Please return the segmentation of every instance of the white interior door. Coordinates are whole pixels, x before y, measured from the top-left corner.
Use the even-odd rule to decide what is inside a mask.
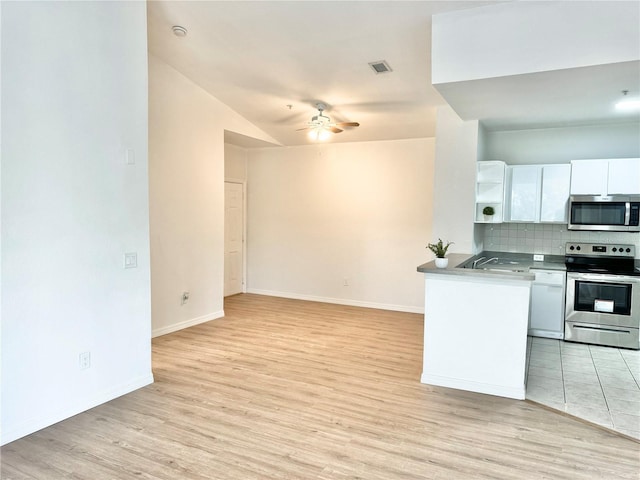
[[[243,292],[244,272],[243,231],[244,220],[243,216],[243,197],[244,193],[243,184],[239,183],[225,182],[225,242],[224,265],[224,296],[228,296]]]

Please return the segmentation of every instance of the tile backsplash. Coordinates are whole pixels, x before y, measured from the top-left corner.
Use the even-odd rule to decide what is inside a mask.
[[[640,233],[634,232],[599,232],[569,231],[566,224],[502,223],[500,224],[485,224],[476,226],[485,229],[483,238],[485,250],[509,252],[530,253],[561,255],[565,255],[565,243],[570,242],[601,243],[633,244],[636,248],[636,258],[640,258]]]

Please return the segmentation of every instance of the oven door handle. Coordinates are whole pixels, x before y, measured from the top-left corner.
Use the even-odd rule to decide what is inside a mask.
[[[625,283],[640,284],[640,277],[636,277],[623,275],[599,274],[570,272],[566,274],[568,280],[593,281],[607,282],[618,283]]]
[[[612,328],[609,328],[601,326],[595,326],[576,324],[572,327],[575,329],[579,329],[593,331],[598,331],[615,333],[624,334],[630,334],[631,332],[630,330],[623,328],[616,329]]]

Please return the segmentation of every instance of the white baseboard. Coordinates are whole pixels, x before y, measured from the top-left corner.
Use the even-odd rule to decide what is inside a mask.
[[[0,444],[3,445],[18,439],[90,409],[126,394],[153,383],[153,374],[151,373],[98,393],[80,401],[69,398],[69,404],[63,409],[49,413],[43,416],[29,419],[8,430],[4,428],[2,430]]]
[[[167,326],[152,330],[152,338],[164,335],[193,326],[213,320],[224,317],[224,309],[219,311],[215,312],[205,315],[191,319]]]
[[[359,300],[324,297],[303,294],[248,288],[247,293],[286,298],[334,304],[377,309],[422,314],[424,313],[424,307],[419,307],[409,306],[359,301]]]
[[[561,340],[564,339],[564,331],[557,331],[538,329],[528,329],[528,335],[530,336],[557,339]],[[564,328],[564,325],[561,326]]]
[[[462,379],[437,375],[429,374],[423,372],[421,376],[421,383],[432,385],[445,387],[468,391],[499,396],[521,400],[525,399],[525,388],[524,384],[517,387],[505,385],[489,384]]]

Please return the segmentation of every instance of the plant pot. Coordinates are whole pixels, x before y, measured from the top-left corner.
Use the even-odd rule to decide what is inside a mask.
[[[435,261],[436,267],[439,268],[446,268],[448,265],[448,258],[436,258]]]
[[[486,215],[485,213],[484,218],[485,222],[492,222],[493,220],[493,215]]]

